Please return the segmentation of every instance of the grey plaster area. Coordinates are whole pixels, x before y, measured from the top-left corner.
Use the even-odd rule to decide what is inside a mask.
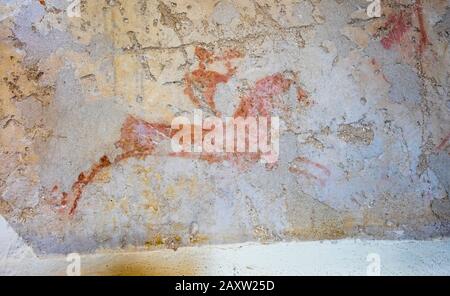
[[[197,1],[189,0],[155,1],[139,0],[81,1],[80,16],[67,15],[68,0],[29,1],[0,0],[0,214],[36,253],[94,252],[99,249],[168,248],[214,244],[336,239],[340,238],[423,239],[446,237],[450,231],[450,115],[449,2],[445,0],[418,1],[383,1],[381,17],[370,18],[365,14],[366,0]],[[236,159],[172,154],[169,137],[163,130],[175,117],[201,109],[208,115],[233,116],[246,100],[261,101],[258,106],[270,106],[271,116],[280,117],[279,159],[274,165],[266,165],[245,156]],[[152,134],[151,151],[129,150],[136,145],[127,127],[130,122]]]

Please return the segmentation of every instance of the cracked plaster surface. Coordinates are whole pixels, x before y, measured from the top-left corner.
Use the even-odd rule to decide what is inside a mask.
[[[449,34],[450,4],[447,0],[415,1],[383,1],[383,16],[369,19],[364,12],[367,1],[310,0],[250,1],[157,1],[133,0],[81,1],[81,16],[69,18],[65,12],[69,2],[60,0],[30,1],[0,0],[0,213],[36,253],[92,252],[101,248],[169,247],[174,249],[187,245],[256,241],[315,240],[354,237],[394,239],[420,239],[447,236],[450,229],[450,133]],[[187,157],[171,154],[166,128],[177,115],[190,114],[196,107],[211,115],[232,116],[242,111],[243,101],[270,100],[270,112],[281,119],[280,156],[275,166],[266,166],[249,158],[227,159],[194,155]],[[138,126],[151,134],[151,149],[130,143]]]

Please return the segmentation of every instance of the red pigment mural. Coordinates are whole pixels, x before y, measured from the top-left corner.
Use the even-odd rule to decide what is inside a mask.
[[[221,83],[227,83],[231,77],[235,74],[236,69],[231,64],[231,60],[241,57],[241,54],[235,50],[229,50],[224,55],[219,57],[201,47],[196,47],[195,54],[199,61],[198,69],[195,70],[185,75],[185,93],[197,107],[201,107],[206,104],[210,108],[212,112],[218,116],[220,116],[220,112],[216,108],[214,97],[217,89],[217,85]],[[222,62],[228,71],[223,74],[207,69],[208,66],[218,62]],[[200,92],[202,95],[196,95],[196,92]]]
[[[105,155],[87,171],[80,173],[77,180],[72,184],[70,192],[61,192],[60,197],[60,208],[68,208],[69,214],[74,215],[80,199],[86,186],[95,181],[95,177],[103,170],[113,165],[131,158],[137,158],[142,159],[153,154],[160,143],[171,138],[178,131],[172,129],[170,125],[161,123],[151,123],[134,117],[130,115],[122,125],[120,138],[115,144],[122,152],[112,161]],[[200,107],[205,103],[216,115],[220,115],[215,105],[214,97],[219,83],[227,83],[237,70],[230,65],[232,60],[243,56],[238,51],[230,50],[221,56],[217,56],[203,48],[197,47],[195,52],[199,62],[199,68],[185,75],[185,93],[196,106]],[[280,73],[276,73],[258,80],[250,91],[245,95],[241,97],[241,102],[233,113],[233,117],[262,116],[266,117],[271,116],[274,108],[274,98],[287,92],[296,82]],[[203,160],[209,163],[219,163],[225,161],[229,161],[236,165],[256,163],[260,158],[260,153],[222,153],[218,154],[210,153],[190,153],[186,152],[178,153],[168,152],[159,156],[179,157]],[[207,66],[217,62],[223,62],[227,70],[225,74],[207,70]],[[331,174],[327,168],[303,158],[299,158],[295,160],[317,168],[327,175]],[[297,98],[299,102],[307,102],[308,94],[301,87],[297,85]],[[317,180],[323,185],[323,179],[310,174],[306,171],[295,170],[291,168],[291,172],[304,175]],[[58,186],[55,186],[52,191],[53,195],[59,191]],[[201,96],[194,95],[200,90]],[[191,126],[192,131],[197,127]]]
[[[289,171],[295,175],[302,176],[308,179],[318,182],[321,186],[325,186],[327,180],[331,175],[331,171],[325,166],[319,163],[310,160],[310,159],[303,157],[298,157],[290,164]],[[310,169],[314,170],[316,172],[311,174]]]
[[[415,4],[411,8],[393,14],[389,16],[384,26],[388,33],[381,39],[381,43],[385,49],[391,49],[394,45],[399,44],[399,45],[405,42],[410,42],[410,40],[405,40],[409,37],[407,35],[411,30],[414,16],[417,20],[420,37],[417,46],[417,50],[420,55],[424,52],[429,42],[428,34],[426,28],[425,19],[423,11],[422,0],[416,0]]]

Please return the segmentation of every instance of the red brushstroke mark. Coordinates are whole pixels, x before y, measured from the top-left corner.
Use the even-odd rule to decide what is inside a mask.
[[[171,131],[170,126],[158,123],[154,124],[129,116],[125,121],[121,130],[121,138],[116,144],[123,152],[111,162],[107,156],[104,156],[87,171],[79,174],[77,181],[73,183],[70,194],[63,191],[60,205],[64,207],[70,202],[72,203],[69,211],[69,215],[73,215],[78,205],[79,199],[81,198],[84,188],[94,181],[95,177],[104,169],[112,165],[129,158],[144,158],[152,153],[161,139],[171,137]],[[51,192],[59,191],[56,185]]]
[[[100,162],[93,165],[89,171],[81,173],[77,181],[73,184],[71,194],[63,193],[62,205],[66,205],[69,199],[73,201],[69,214],[73,215],[76,209],[84,188],[93,181],[96,175],[103,169],[117,163],[130,158],[144,158],[152,154],[161,141],[170,139],[177,131],[172,129],[170,125],[158,123],[150,123],[141,119],[129,116],[122,126],[120,139],[115,145],[123,151],[111,163],[106,156],[102,158]],[[294,81],[285,78],[280,74],[275,74],[262,79],[256,82],[255,86],[243,100],[233,116],[269,116],[272,109],[272,100],[274,96],[282,94],[287,91]],[[199,153],[184,152],[180,153],[168,153],[167,156],[187,158],[203,160],[209,163],[220,163],[225,161],[229,161],[235,164],[256,162],[260,160],[261,155],[258,153],[239,153],[235,152],[231,153]],[[205,61],[211,57],[206,53],[202,53]],[[203,130],[203,136],[209,130]],[[193,140],[192,133],[190,138]],[[192,126],[192,130],[196,127]]]
[[[302,175],[309,179],[312,179],[318,182],[321,186],[325,186],[325,180],[318,177],[310,173],[306,170],[297,168],[298,167],[289,167],[289,172],[290,172],[297,175]]]
[[[121,128],[121,135],[120,139],[115,145],[122,150],[122,153],[115,158],[112,163],[107,156],[103,156],[98,163],[94,164],[89,171],[80,173],[77,181],[72,185],[70,193],[63,192],[60,204],[63,208],[72,200],[72,205],[68,214],[73,215],[77,207],[82,194],[85,187],[94,181],[95,177],[104,169],[127,159],[132,158],[144,158],[152,154],[160,142],[164,140],[169,139],[175,134],[176,130],[173,130],[170,125],[158,123],[150,123],[132,116],[128,116]],[[201,159],[212,161],[211,156],[201,156]],[[56,185],[52,191],[59,191]]]
[[[177,131],[172,129],[170,125],[161,123],[150,123],[132,116],[128,116],[122,126],[120,138],[116,143],[116,147],[123,151],[112,161],[105,155],[87,171],[80,173],[77,181],[72,185],[70,194],[63,191],[60,204],[63,208],[72,203],[69,212],[70,216],[74,214],[85,187],[94,181],[95,177],[104,169],[127,159],[132,158],[145,158],[154,153],[158,145],[163,141],[171,139]],[[185,80],[186,84],[185,93],[197,106],[201,106],[201,101],[195,94],[195,90],[202,90],[204,101],[216,115],[220,114],[215,108],[214,96],[218,83],[227,83],[236,70],[231,65],[231,60],[242,57],[238,51],[230,50],[221,56],[215,56],[205,49],[198,47],[195,52],[199,62],[199,68],[186,75]],[[270,116],[273,110],[274,97],[286,93],[295,82],[291,79],[285,78],[282,74],[278,73],[258,80],[248,94],[242,97],[239,105],[233,114],[234,118],[252,116]],[[248,163],[253,163],[260,160],[262,154],[245,152],[241,153],[194,153],[190,152],[172,153],[163,151],[163,156],[177,157],[204,160],[210,163],[218,163],[229,161],[235,164]],[[216,62],[223,62],[228,72],[224,74],[205,69],[210,65]],[[319,164],[301,158],[297,159],[322,170],[326,175],[330,174],[329,170]],[[297,98],[299,102],[305,102],[308,98],[308,94],[302,89],[297,87]],[[191,141],[195,140],[192,134],[197,127],[191,125]],[[60,190],[57,185],[52,189],[52,194]],[[204,137],[208,130],[202,129]],[[313,176],[318,180],[322,182],[320,178]],[[274,167],[274,164],[267,167]],[[235,132],[235,141],[237,136]]]
[[[63,192],[61,193],[58,185],[54,185],[54,186],[49,193],[50,195],[49,194],[50,199],[46,199],[49,205],[54,206],[59,210],[57,211],[64,214],[64,210],[67,206],[69,197],[67,193]]]
[[[285,78],[282,74],[278,73],[258,80],[248,94],[243,96],[239,105],[236,109],[233,115],[234,118],[252,116],[256,117],[261,116],[267,117],[270,116],[273,110],[273,103],[274,97],[282,94],[289,90],[289,89],[294,82],[292,79]],[[225,161],[229,161],[238,166],[257,162],[262,158],[260,153],[237,152],[219,153],[221,154],[211,153],[202,153],[198,154],[185,152],[183,153],[172,153],[171,156],[194,159],[204,160],[210,163],[220,163]],[[301,90],[300,92],[303,96],[307,96],[305,91]],[[202,58],[207,59],[211,56],[209,55]],[[235,144],[237,140],[237,136],[235,132]],[[247,144],[249,139],[246,139]],[[224,126],[224,131],[226,127]]]
[[[54,193],[58,192],[59,188],[58,185],[55,185],[52,189],[52,191],[50,192]]]
[[[62,193],[61,206],[65,207],[67,205],[68,201],[69,198],[68,193],[64,192]]]
[[[421,1],[422,0],[418,0],[416,1],[415,10],[419,24],[420,34],[421,36],[419,46],[419,52],[421,55],[424,51],[429,42],[429,40],[425,24],[424,16],[423,11],[423,7]]]
[[[45,0],[39,0],[39,3],[44,6],[46,5],[46,4]]]
[[[298,87],[297,94],[297,98],[299,102],[302,102],[307,100],[308,99],[308,95],[307,94],[303,89],[299,88]]]
[[[306,106],[309,106],[311,103],[310,99],[309,101],[309,96],[308,94],[303,88],[299,87],[297,89],[297,96],[298,102]]]
[[[143,158],[151,154],[161,140],[168,138],[172,136],[172,130],[170,125],[157,123],[150,123],[143,120],[134,118],[133,116],[129,116],[121,127],[121,139],[115,144],[118,148],[122,149],[122,153],[113,161],[116,163],[128,158]]]
[[[321,164],[310,160],[304,157],[297,157],[293,162],[289,168],[290,172],[297,175],[301,175],[309,179],[317,181],[321,186],[325,186],[327,177],[328,179],[331,175],[331,171],[328,168]],[[305,168],[300,168],[300,166],[310,167],[316,170],[319,176],[314,174],[310,172]]]
[[[272,111],[272,104],[273,99],[276,95],[280,95],[287,91],[294,81],[290,79],[284,78],[282,74],[275,74],[258,80],[248,94],[242,97],[239,105],[233,115],[234,118],[252,116],[269,116]],[[180,153],[169,153],[169,156],[176,157],[203,160],[209,163],[221,163],[225,161],[229,161],[235,165],[241,167],[251,163],[255,163],[261,159],[261,153],[236,152],[216,153],[208,153],[204,152],[200,153],[182,152]],[[201,60],[208,60],[212,59],[212,55],[207,52],[201,51],[201,55],[198,55]],[[222,58],[226,60],[230,57],[234,57],[239,56],[231,51]],[[237,144],[237,133],[235,133],[234,143]],[[203,129],[203,137],[209,130]],[[227,127],[224,123],[223,130],[225,131]],[[245,140],[248,145],[249,141],[247,137]],[[270,126],[270,117],[268,123]]]
[[[244,96],[241,100],[240,104],[234,114],[234,117],[262,116],[269,116],[273,109],[273,97],[282,94],[288,90],[293,82],[291,79],[284,78],[282,74],[278,73],[267,77],[257,81],[254,87],[247,96]]]
[[[404,36],[408,31],[410,29],[410,25],[408,24],[409,14],[403,12],[399,12],[401,13],[391,15],[385,24],[385,27],[388,28],[389,32],[381,41],[382,44],[385,49],[389,49],[395,44],[399,44],[402,40]]]
[[[69,211],[69,215],[73,215],[78,205],[79,200],[81,197],[84,188],[93,181],[96,175],[103,169],[107,167],[111,166],[111,163],[107,156],[104,156],[100,158],[99,162],[95,163],[87,172],[81,172],[78,177],[78,179],[72,186],[72,190],[70,194],[64,192],[62,200],[61,205],[65,206],[68,199],[73,200],[72,205]]]
[[[294,160],[301,162],[311,165],[316,168],[322,170],[323,172],[326,176],[330,176],[331,174],[330,170],[326,167],[318,163],[312,161],[304,157],[299,157]]]
[[[445,149],[447,145],[450,140],[450,133],[449,133],[436,148],[437,151],[441,151]]]
[[[423,6],[421,0],[416,0],[415,4],[407,11],[402,11],[396,14],[390,15],[384,27],[389,31],[385,37],[381,39],[382,46],[386,49],[391,49],[394,44],[401,44],[406,34],[410,29],[413,16],[414,14],[417,19],[418,25],[418,30],[420,34],[419,38],[419,42],[417,50],[418,54],[422,55],[429,43],[429,39],[426,27],[426,23],[425,18],[423,11]]]
[[[202,103],[200,98],[195,94],[195,90],[201,91],[204,102],[218,117],[220,114],[216,108],[214,97],[219,83],[227,83],[231,77],[235,74],[236,69],[231,64],[231,60],[241,57],[241,55],[238,51],[232,50],[227,51],[223,56],[219,57],[215,56],[210,52],[203,48],[197,46],[195,53],[199,61],[198,69],[195,70],[190,73],[186,74],[185,79],[186,86],[184,92],[197,107],[201,107]],[[211,70],[207,70],[207,66],[215,63],[219,61],[223,62],[227,72],[223,74]]]

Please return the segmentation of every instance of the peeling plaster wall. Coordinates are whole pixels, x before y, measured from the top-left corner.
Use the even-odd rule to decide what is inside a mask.
[[[36,253],[92,252],[102,248],[176,248],[190,245],[263,241],[315,240],[345,238],[424,239],[446,236],[450,230],[450,127],[449,40],[450,0],[383,1],[383,16],[369,19],[365,12],[367,1],[312,0],[248,1],[157,1],[133,0],[81,1],[81,17],[67,17],[68,2],[60,0],[0,1],[0,213]],[[265,165],[247,155],[173,155],[170,146],[170,123],[175,116],[190,114],[199,107],[207,115],[278,115],[281,121],[279,161],[274,165]]]

